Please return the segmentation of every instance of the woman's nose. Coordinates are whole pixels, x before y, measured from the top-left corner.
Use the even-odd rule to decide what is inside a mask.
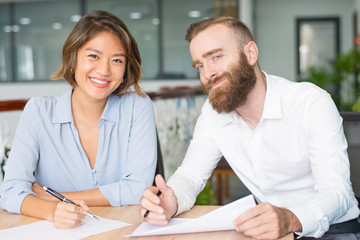
[[[102,75],[105,76],[110,75],[110,66],[108,62],[106,61],[100,61],[97,67],[97,72]]]

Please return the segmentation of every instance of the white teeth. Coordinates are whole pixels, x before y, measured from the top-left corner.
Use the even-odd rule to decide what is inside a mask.
[[[90,79],[90,80],[96,83],[101,84],[105,84],[109,82],[107,81],[103,81],[91,78]]]

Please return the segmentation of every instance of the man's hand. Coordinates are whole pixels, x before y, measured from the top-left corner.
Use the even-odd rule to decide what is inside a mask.
[[[240,232],[250,237],[258,239],[277,239],[282,237],[289,233],[294,232],[301,232],[302,228],[301,224],[297,218],[290,210],[283,208],[279,208],[272,205],[268,203],[262,203],[250,209],[238,217],[234,220],[234,224],[236,228],[236,231]]]
[[[177,203],[177,199],[171,187],[167,186],[162,176],[158,174],[155,178],[156,187],[153,186],[148,188],[145,190],[140,202],[141,205],[140,212],[142,218],[147,210],[150,211],[144,221],[152,224],[159,225],[166,225],[169,219],[176,214],[178,208]],[[156,194],[159,189],[162,195],[158,196]]]

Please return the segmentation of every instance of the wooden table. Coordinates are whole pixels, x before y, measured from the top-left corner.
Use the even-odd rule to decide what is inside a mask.
[[[224,231],[210,232],[194,233],[170,235],[154,236],[145,237],[127,238],[123,235],[131,234],[141,223],[141,218],[139,212],[139,206],[124,206],[120,207],[91,207],[90,210],[94,214],[105,218],[122,221],[127,223],[131,223],[133,225],[122,228],[85,238],[87,240],[121,240],[125,239],[144,240],[167,240],[171,239],[180,240],[184,239],[189,240],[189,239],[194,240],[200,239],[213,240],[224,239],[228,240],[235,239],[244,239],[248,240],[250,239],[235,231]],[[21,215],[8,213],[8,212],[0,208],[0,229],[10,228],[35,222],[41,220],[39,219]],[[194,206],[191,210],[180,215],[177,217],[190,218],[198,217],[218,208],[220,206]],[[294,240],[293,234],[290,234],[280,239],[283,240]]]

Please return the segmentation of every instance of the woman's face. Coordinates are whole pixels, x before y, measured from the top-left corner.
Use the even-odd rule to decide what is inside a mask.
[[[125,50],[121,41],[116,35],[110,32],[104,31],[99,33],[85,43],[77,52],[77,61],[75,69],[75,78],[77,85],[74,90],[74,94],[87,100],[91,99],[98,100],[106,100],[109,95],[122,83],[126,67],[126,60],[127,58]]]

